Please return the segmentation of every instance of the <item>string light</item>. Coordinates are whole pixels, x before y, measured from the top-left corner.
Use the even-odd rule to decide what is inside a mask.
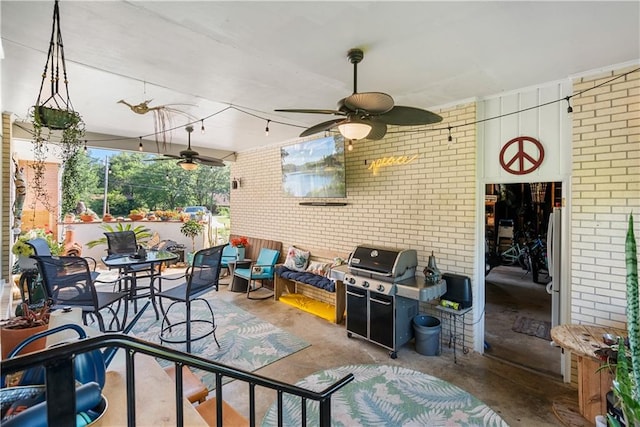
[[[558,102],[567,101],[568,105],[567,112],[572,113],[573,109],[570,103],[570,99],[596,89],[631,74],[640,71],[640,68],[636,68],[625,73],[615,76],[592,87],[587,88],[570,96],[554,100],[537,105],[495,116],[460,124],[450,128],[456,128],[471,126],[521,113],[553,104]],[[263,120],[267,120],[267,128],[270,121],[287,126],[301,128],[306,127],[281,121],[267,119],[259,115],[255,114],[233,105],[229,105],[203,118],[190,123],[191,124],[201,121],[201,131],[204,127],[204,120],[214,117],[228,110],[234,110],[253,117]],[[404,133],[402,134],[425,132],[424,128],[417,127],[410,130],[404,130],[387,133]],[[120,141],[127,140],[124,138],[103,138],[92,140],[99,142]],[[444,130],[444,128],[433,127],[428,130],[439,131]],[[182,127],[182,125],[169,129],[165,129],[164,132],[171,131]],[[28,132],[32,131],[16,123],[15,125]],[[142,137],[151,137],[161,132],[157,132],[146,135]]]
[[[448,142],[451,143],[453,142],[452,134],[451,133],[452,127],[450,126],[448,126]]]
[[[269,119],[267,119],[267,121],[265,129],[265,136],[269,136],[269,123],[272,121]]]
[[[139,145],[139,151],[142,152],[143,150],[143,146],[142,137],[139,137],[140,140]]]
[[[86,154],[88,150],[87,145],[87,140],[84,140],[84,145],[83,149]]]
[[[205,133],[204,120],[203,118],[201,121],[201,133],[203,134]]]
[[[567,113],[572,113],[573,111],[573,109],[570,103],[570,96],[568,96],[564,98],[566,100],[568,105],[567,109]]]
[[[348,147],[347,146],[348,150],[348,151],[352,151],[353,149],[353,147],[352,140],[349,140]]]

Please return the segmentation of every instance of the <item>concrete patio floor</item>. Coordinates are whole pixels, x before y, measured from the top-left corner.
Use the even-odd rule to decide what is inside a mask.
[[[557,426],[562,425],[552,411],[553,402],[564,402],[577,404],[577,390],[556,379],[471,352],[465,356],[460,350],[454,365],[453,350],[444,345],[440,356],[424,356],[416,352],[412,341],[399,349],[397,359],[391,359],[386,349],[358,338],[348,338],[344,324],[337,325],[272,299],[262,300],[249,300],[244,293],[236,293],[228,290],[229,277],[222,279],[217,297],[229,302],[274,325],[309,342],[309,347],[258,370],[257,374],[292,384],[317,371],[349,364],[386,364],[415,370],[447,381],[465,390],[481,400],[495,411],[511,426]],[[245,416],[249,414],[248,385],[235,381],[224,386],[223,399]],[[275,393],[258,388],[256,392],[256,419],[260,421],[276,399]],[[3,314],[7,303],[8,285],[2,294]],[[181,270],[171,269],[164,274],[176,273]],[[111,273],[106,272],[105,280]]]
[[[429,374],[449,382],[469,392],[495,410],[510,426],[555,426],[562,425],[552,410],[553,401],[577,402],[577,391],[557,380],[472,352],[466,355],[458,351],[457,364],[454,364],[453,351],[444,344],[441,356],[424,356],[416,352],[412,341],[399,349],[397,359],[391,359],[386,349],[358,338],[348,338],[344,324],[337,325],[282,303],[271,300],[248,300],[245,294],[228,291],[226,286],[221,286],[218,294],[220,298],[233,304],[309,342],[311,346],[261,369],[255,373],[286,382],[293,383],[317,371],[349,364],[383,364],[399,366]],[[224,399],[242,413],[248,414],[248,385],[232,382],[224,387]],[[276,398],[275,394],[262,390],[257,390],[257,420],[261,419]],[[229,283],[227,278],[222,283]]]

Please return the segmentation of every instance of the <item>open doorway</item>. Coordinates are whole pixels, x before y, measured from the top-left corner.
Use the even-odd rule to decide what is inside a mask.
[[[540,372],[560,377],[561,373],[561,350],[551,345],[550,330],[552,326],[554,313],[558,306],[557,301],[553,301],[551,280],[549,270],[548,245],[550,214],[561,205],[562,187],[560,182],[540,183],[488,184],[485,189],[485,274],[485,354]]]

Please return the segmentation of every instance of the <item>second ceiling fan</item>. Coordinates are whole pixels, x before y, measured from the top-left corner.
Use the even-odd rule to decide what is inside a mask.
[[[336,109],[278,109],[274,111],[281,112],[323,114],[330,114],[342,117],[317,124],[303,131],[299,136],[302,137],[337,128],[346,139],[365,139],[378,140],[383,138],[387,131],[387,125],[411,126],[431,124],[441,122],[443,117],[429,111],[414,107],[396,106],[392,97],[386,93],[378,92],[357,92],[357,64],[362,61],[364,54],[362,50],[357,48],[349,50],[347,57],[354,67],[353,94],[338,101]]]
[[[197,151],[191,149],[191,134],[193,131],[193,126],[189,125],[184,128],[188,133],[188,146],[186,150],[180,151],[179,155],[168,154],[168,153],[163,154],[164,157],[153,159],[156,160],[168,160],[178,159],[180,160],[176,163],[186,170],[193,170],[197,168],[199,163],[208,166],[224,167],[225,165],[222,160],[210,157],[200,155]]]

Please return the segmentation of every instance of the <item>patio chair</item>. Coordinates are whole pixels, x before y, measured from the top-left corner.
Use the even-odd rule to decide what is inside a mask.
[[[23,302],[30,304],[36,304],[40,303],[46,298],[45,293],[38,269],[33,270],[23,270],[19,280],[19,287]],[[29,246],[33,249],[35,255],[42,256],[52,256],[48,242],[43,238],[39,237],[25,242]],[[96,260],[90,257],[86,257],[92,266],[91,271],[91,276],[92,280],[98,279],[99,273],[95,271],[97,264]]]
[[[222,252],[221,265],[221,269],[226,269],[228,275],[230,271],[228,262],[231,261],[233,262],[237,260],[238,255],[237,248],[229,244],[224,247]]]
[[[44,283],[47,296],[52,299],[54,303],[53,308],[78,307],[82,308],[83,320],[87,325],[87,315],[92,314],[97,318],[100,331],[106,332],[104,320],[100,310],[107,309],[113,317],[109,323],[110,331],[121,331],[126,323],[127,311],[127,292],[105,292],[96,290],[96,284],[101,283],[110,284],[114,282],[105,282],[92,279],[88,263],[85,258],[72,256],[33,256],[36,260]],[[121,322],[117,314],[124,300],[124,313]],[[110,329],[115,321],[116,329]],[[117,308],[112,307],[116,304]]]
[[[39,238],[32,239],[26,242],[26,244],[32,247],[35,255],[40,256],[52,256],[50,248],[47,242],[44,238],[38,237]],[[95,271],[97,267],[97,262],[94,258],[90,257],[82,257],[87,260],[91,268],[90,268],[92,280],[96,280],[100,273]]]
[[[187,268],[185,275],[177,277],[164,277],[164,280],[184,280],[183,283],[156,294],[160,301],[160,307],[163,315],[160,334],[160,341],[170,343],[186,343],[186,351],[191,353],[191,343],[213,334],[216,344],[220,347],[215,334],[216,327],[214,314],[210,304],[202,295],[214,289],[218,292],[218,285],[221,266],[221,258],[224,245],[214,247],[203,249],[195,253],[192,265]],[[211,318],[192,319],[191,307],[195,301],[200,301],[206,306]],[[185,319],[171,324],[169,315],[173,307],[183,307]],[[204,324],[206,329],[194,337],[191,329],[193,324]],[[177,327],[184,328],[184,337],[171,330]],[[165,298],[172,301],[165,311],[163,304]]]
[[[154,268],[157,268],[151,263],[144,263],[130,266],[118,269],[121,280],[126,280],[129,284],[128,289],[130,293],[130,298],[134,303],[134,312],[137,313],[137,299],[141,298],[148,297],[152,300],[154,309],[156,313],[156,319],[159,319],[159,314],[155,302],[155,291],[154,284],[152,279],[155,274]],[[109,256],[129,256],[137,253],[138,249],[138,245],[134,231],[126,230],[125,231],[105,232],[108,247],[107,251]],[[138,280],[143,278],[149,278],[150,282],[148,286],[138,286]],[[140,294],[140,290],[146,290],[149,292]]]
[[[247,298],[256,300],[272,298],[273,292],[267,294],[259,297],[252,296],[252,292],[265,288],[264,281],[274,281],[275,265],[280,255],[279,251],[273,249],[261,248],[256,262],[251,264],[249,268],[236,268],[234,271],[234,278],[237,277],[247,281]],[[261,284],[258,286],[257,281]]]

